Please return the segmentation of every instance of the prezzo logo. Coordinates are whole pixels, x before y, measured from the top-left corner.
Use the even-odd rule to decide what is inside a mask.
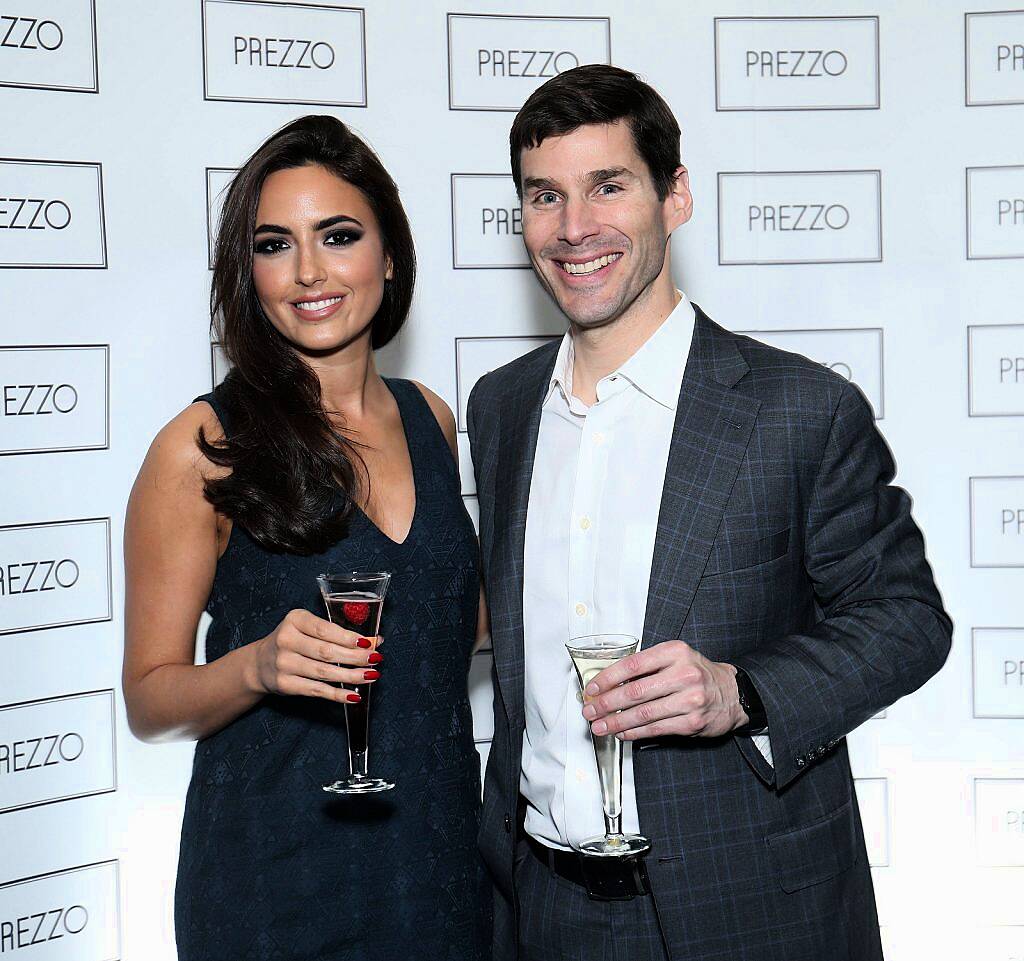
[[[215,167],[206,169],[207,230],[208,252],[208,267],[212,270],[214,266],[214,254],[218,228],[223,207],[226,197],[227,189],[237,172],[237,168],[224,168]]]
[[[854,329],[762,330],[747,330],[738,332],[775,347],[807,356],[858,385],[871,403],[876,419],[884,418],[884,362],[883,331],[880,327]]]
[[[0,527],[0,634],[107,621],[111,620],[110,529],[109,517]]]
[[[976,845],[978,863],[984,866],[1024,866],[1024,778],[976,778],[974,782],[974,794]]]
[[[47,90],[98,93],[95,0],[8,0],[0,10],[0,86],[36,88]]]
[[[44,958],[48,961],[116,961],[120,956],[118,905],[119,901],[119,878],[118,861],[106,861],[39,875],[0,884],[0,955],[35,947],[37,951],[25,951],[24,958]]]
[[[480,268],[529,268],[530,263],[522,238],[522,210],[511,176],[507,174],[487,174],[453,173],[451,177],[452,228],[453,236],[453,267],[457,269]]]
[[[873,867],[887,867],[890,862],[890,823],[888,781],[886,778],[856,778],[854,782],[858,804],[863,825],[869,865]]]
[[[0,347],[0,454],[38,453],[104,449],[109,448],[109,347],[105,345],[35,347]]]
[[[814,264],[882,261],[880,172],[875,170],[856,171],[754,172],[723,172],[718,175],[719,263],[723,265],[746,264]]]
[[[113,690],[78,693],[0,707],[0,814],[61,801],[112,792],[116,789],[116,761]]]
[[[10,159],[0,159],[0,267],[60,267],[103,268],[107,266],[101,165],[93,163]]]
[[[716,108],[721,111],[756,110],[876,109],[880,107],[879,76],[879,17],[794,17],[790,18],[715,18]]]
[[[967,259],[993,259],[1024,258],[1024,165],[967,168]]]
[[[1014,476],[996,477],[971,477],[970,485],[971,567],[983,568],[1024,567],[1024,477]]]
[[[467,430],[466,421],[466,410],[470,393],[478,380],[486,374],[547,343],[559,339],[563,335],[541,335],[537,336],[503,336],[455,338],[456,352],[458,429],[463,432]]]
[[[534,17],[509,15],[448,13],[449,109],[458,110],[517,111],[532,92],[546,80],[578,65],[611,62],[610,19],[597,17]]]
[[[1001,416],[1024,415],[1024,324],[1007,325],[976,325],[968,328],[969,416]]]
[[[219,100],[365,107],[367,103],[364,11],[360,8],[299,3],[271,3],[264,0],[203,0],[204,97],[208,100]]]
[[[1024,628],[973,628],[972,635],[973,716],[977,718],[1024,718]]]
[[[965,13],[966,106],[1024,104],[1024,10],[1009,11]]]

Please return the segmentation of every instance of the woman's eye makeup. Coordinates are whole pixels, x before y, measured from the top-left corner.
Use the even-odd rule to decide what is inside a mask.
[[[325,244],[332,246],[347,246],[352,244],[359,240],[363,235],[360,231],[350,228],[342,228],[328,232],[324,239]]]
[[[254,252],[258,254],[273,254],[287,248],[287,244],[283,239],[272,237],[257,240],[254,245]]]

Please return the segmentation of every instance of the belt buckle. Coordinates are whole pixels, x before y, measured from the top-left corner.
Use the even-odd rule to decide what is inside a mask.
[[[584,883],[589,899],[604,901],[628,901],[637,896],[648,894],[650,890],[645,864],[641,856],[637,855],[618,858],[601,858],[578,855]]]

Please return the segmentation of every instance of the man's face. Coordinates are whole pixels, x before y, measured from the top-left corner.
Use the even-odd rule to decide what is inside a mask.
[[[538,147],[522,151],[523,207],[523,237],[538,278],[575,326],[589,330],[606,325],[617,319],[646,291],[666,267],[667,239],[672,230],[690,217],[691,203],[685,170],[680,169],[675,188],[664,200],[659,200],[648,167],[635,148],[628,123],[585,125],[568,134],[545,139]]]

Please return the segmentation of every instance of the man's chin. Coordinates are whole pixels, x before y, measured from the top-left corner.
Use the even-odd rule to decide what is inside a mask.
[[[614,321],[622,313],[617,304],[610,304],[606,301],[587,303],[585,298],[574,298],[570,301],[556,298],[559,307],[563,313],[575,327],[585,330],[590,330],[602,327]]]

